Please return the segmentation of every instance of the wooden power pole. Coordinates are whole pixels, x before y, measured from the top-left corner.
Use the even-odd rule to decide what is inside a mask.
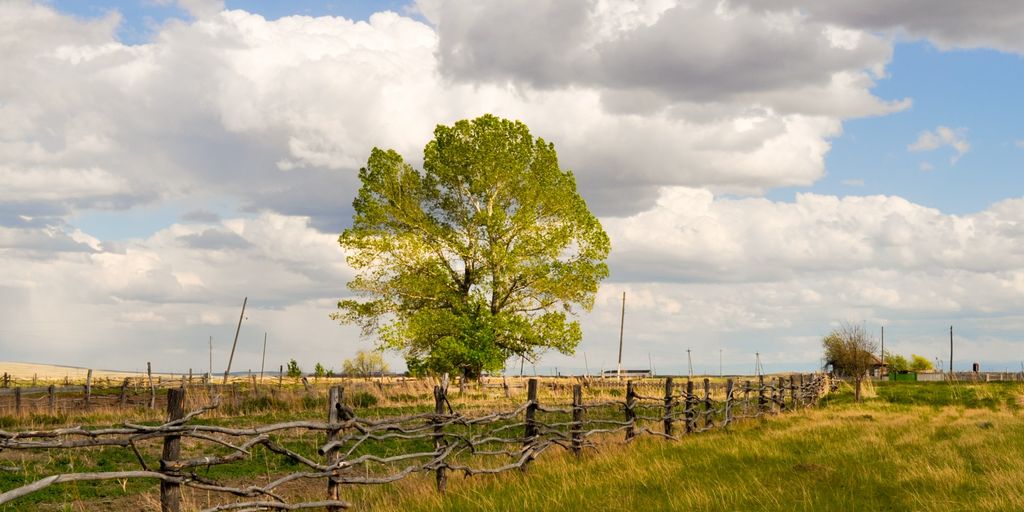
[[[247,297],[244,297],[243,303],[241,312],[237,327],[230,355],[228,364],[224,376],[224,384],[227,384],[232,363],[236,347],[242,321],[244,317],[244,313],[247,302]]]
[[[622,299],[622,303],[620,321],[620,326],[619,349],[618,353],[617,376],[621,380],[622,364],[623,340],[624,324],[625,303],[626,297],[626,292],[623,292]]]

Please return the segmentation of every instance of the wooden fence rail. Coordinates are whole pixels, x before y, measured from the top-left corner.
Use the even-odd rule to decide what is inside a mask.
[[[641,387],[628,380],[623,399],[584,402],[583,385],[573,384],[570,406],[540,403],[537,379],[529,379],[527,400],[510,410],[470,416],[453,410],[447,399],[447,384],[434,387],[434,411],[379,419],[362,418],[343,402],[343,389],[339,386],[330,389],[326,422],[295,421],[240,428],[199,423],[194,420],[218,406],[219,396],[210,404],[184,414],[185,388],[167,393],[167,422],[154,426],[125,423],[121,427],[94,429],[77,427],[16,432],[0,430],[0,450],[67,450],[83,448],[119,448],[133,450],[141,468],[137,470],[51,475],[0,494],[0,506],[58,483],[77,481],[148,479],[159,481],[161,511],[179,512],[183,487],[236,497],[203,509],[208,512],[235,510],[293,510],[319,508],[335,511],[352,506],[342,498],[345,485],[387,484],[417,473],[434,472],[438,491],[444,492],[449,473],[490,474],[526,469],[531,461],[549,448],[560,447],[575,453],[612,442],[631,442],[644,435],[673,440],[683,439],[674,426],[684,422],[683,435],[727,427],[736,421],[801,409],[813,405],[831,388],[827,375],[815,374],[806,379],[778,380],[753,386],[746,380],[740,394],[731,379],[726,383],[724,396],[712,395],[707,378],[697,394],[691,380],[683,388],[667,378],[662,387]],[[304,467],[263,484],[235,486],[200,475],[200,469],[237,462],[252,456],[258,446]],[[284,497],[289,484],[308,479],[326,479],[326,496],[324,500],[291,502]],[[294,433],[321,433],[322,442],[314,452],[306,452],[281,439],[285,434]],[[163,442],[158,464],[148,463],[138,447],[147,442]],[[189,440],[189,450],[183,450],[183,439]]]

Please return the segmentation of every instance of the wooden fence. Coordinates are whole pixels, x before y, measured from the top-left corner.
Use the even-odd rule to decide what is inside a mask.
[[[133,451],[140,466],[135,470],[51,475],[0,494],[0,506],[58,483],[82,481],[148,479],[159,481],[161,510],[179,512],[183,487],[235,497],[215,504],[208,501],[205,511],[248,510],[294,510],[316,508],[338,511],[352,506],[342,498],[346,485],[385,484],[422,472],[433,472],[437,489],[443,493],[449,474],[476,475],[526,469],[532,460],[550,448],[560,447],[578,455],[585,449],[612,442],[629,442],[646,435],[677,441],[688,435],[728,426],[740,420],[791,411],[815,404],[830,387],[829,377],[819,374],[735,383],[732,379],[716,390],[707,380],[679,385],[670,377],[660,382],[626,382],[622,399],[585,402],[583,384],[571,385],[572,403],[557,405],[540,401],[537,378],[527,380],[527,400],[510,410],[471,415],[452,410],[446,385],[434,386],[434,411],[389,418],[363,418],[344,403],[342,386],[330,388],[325,422],[295,421],[241,428],[198,423],[195,419],[218,406],[218,400],[185,414],[185,388],[169,390],[167,396],[168,421],[156,427],[127,423],[120,427],[99,429],[70,428],[13,432],[0,430],[0,451],[70,450],[84,448],[119,448]],[[250,457],[258,446],[304,467],[261,485],[233,486],[200,474],[200,469],[237,462]],[[290,502],[285,496],[288,484],[322,478],[326,487],[323,500]],[[306,453],[281,437],[290,432],[320,433],[322,440],[315,452]],[[147,442],[162,442],[160,460],[148,462],[138,447]],[[182,451],[182,438],[189,440],[187,454]]]

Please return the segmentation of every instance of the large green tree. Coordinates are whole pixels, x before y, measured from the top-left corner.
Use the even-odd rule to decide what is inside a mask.
[[[502,369],[510,356],[533,357],[549,347],[571,355],[583,335],[574,315],[579,308],[590,310],[600,281],[608,276],[609,239],[577,190],[573,173],[560,169],[554,145],[533,136],[523,123],[486,115],[449,126],[438,125],[424,151],[423,171],[414,169],[395,151],[374,148],[365,167],[358,172],[362,184],[354,203],[353,225],[338,239],[357,275],[348,285],[359,298],[339,301],[336,319],[361,326],[364,336],[376,336],[382,347],[402,352],[412,373],[456,372],[470,377]]]

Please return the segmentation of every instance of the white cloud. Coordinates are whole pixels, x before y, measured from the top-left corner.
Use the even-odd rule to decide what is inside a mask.
[[[951,158],[951,164],[955,164],[960,158],[970,150],[970,144],[966,138],[967,132],[966,128],[957,128],[955,129],[940,125],[933,131],[924,131],[920,133],[916,141],[909,145],[907,149],[914,152],[929,151],[945,146],[951,147],[957,154]]]
[[[841,182],[844,186],[854,187],[863,187],[865,183],[863,179],[848,179]]]

